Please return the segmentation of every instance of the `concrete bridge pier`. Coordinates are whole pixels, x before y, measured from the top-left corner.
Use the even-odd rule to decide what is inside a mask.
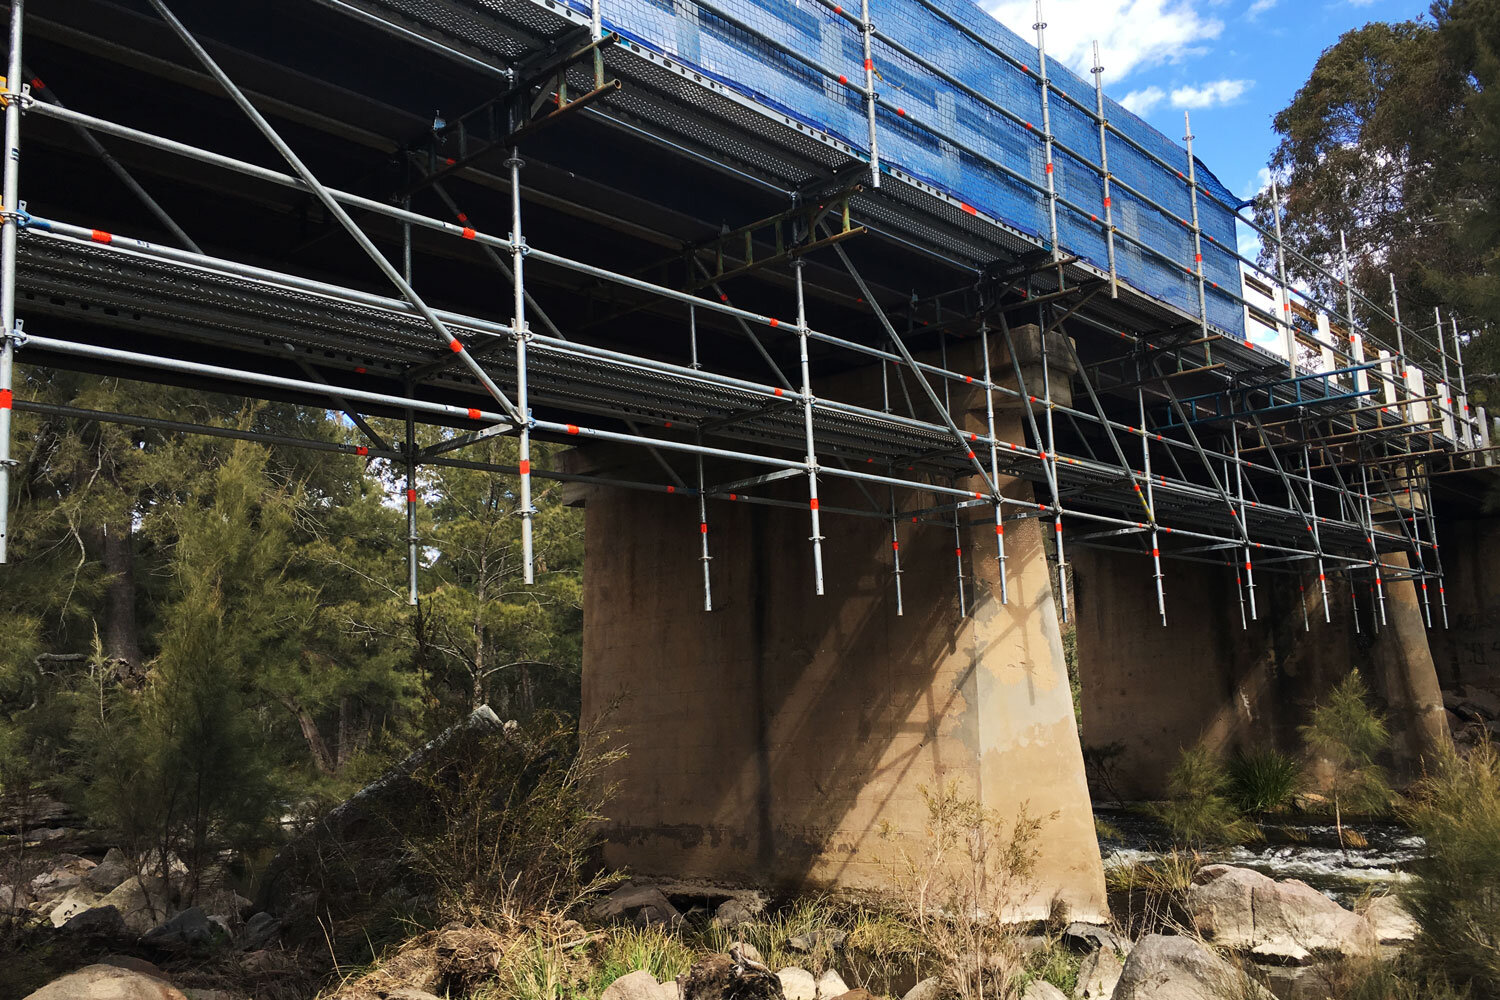
[[[1386,582],[1387,623],[1376,633],[1372,627],[1372,594],[1360,593],[1361,631],[1355,633],[1349,595],[1340,587],[1331,593],[1331,622],[1325,624],[1315,576],[1264,575],[1258,582],[1259,619],[1242,626],[1233,567],[1171,562],[1165,579],[1168,628],[1159,625],[1149,556],[1088,548],[1071,554],[1079,612],[1076,637],[1080,675],[1083,742],[1094,753],[1103,752],[1111,791],[1131,800],[1164,797],[1168,776],[1183,749],[1201,742],[1219,751],[1274,747],[1290,752],[1300,749],[1299,728],[1325,693],[1352,669],[1359,668],[1387,716],[1393,735],[1392,755],[1397,768],[1412,774],[1449,735],[1419,599],[1412,581]],[[1095,773],[1095,793],[1110,792]],[[1400,564],[1400,554],[1382,557]]]
[[[1078,920],[1107,915],[1101,866],[1043,536],[1051,519],[1016,521],[1005,530],[1008,604],[999,603],[997,545],[992,522],[954,532],[942,527],[898,522],[903,614],[896,614],[890,522],[828,515],[823,519],[826,595],[815,598],[806,511],[721,501],[708,505],[714,611],[702,612],[697,505],[675,497],[591,487],[587,491],[583,699],[586,717],[603,712],[628,754],[610,776],[617,786],[606,829],[608,862],[653,875],[765,886],[893,888],[906,857],[921,859],[929,813],[922,793],[952,783],[1009,823],[1022,811],[1044,822],[1036,842],[1036,887],[1008,901],[1012,918],[1042,918],[1059,899]],[[834,398],[879,402],[879,372],[869,370],[822,390]],[[987,432],[984,392],[968,387],[951,408],[966,429]],[[870,500],[838,479],[823,477],[823,507],[868,506]],[[1023,442],[1023,411],[1010,405],[997,416],[999,438]],[[777,482],[777,496],[796,500],[801,480]],[[981,371],[983,359],[949,356],[960,370]],[[1029,484],[1005,482],[1004,494],[1031,499]],[[1012,368],[998,347],[992,362],[997,379]],[[581,459],[607,465],[612,455],[584,452]],[[1054,384],[1065,392],[1067,373],[1058,370]],[[961,566],[966,610],[958,612]]]

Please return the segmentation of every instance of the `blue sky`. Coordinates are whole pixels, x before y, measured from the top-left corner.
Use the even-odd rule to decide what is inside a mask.
[[[1049,57],[1064,62],[1087,78],[1093,40],[1100,41],[1106,92],[1126,104],[1169,137],[1181,140],[1184,108],[1191,112],[1196,153],[1229,189],[1243,197],[1252,196],[1264,183],[1263,171],[1275,143],[1270,121],[1304,82],[1320,54],[1344,32],[1372,21],[1406,20],[1426,11],[1426,0],[1173,0],[1042,0]],[[979,0],[981,5],[1023,38],[1034,41],[1035,0]]]

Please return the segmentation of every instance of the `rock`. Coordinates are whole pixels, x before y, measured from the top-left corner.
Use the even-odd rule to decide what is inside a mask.
[[[659,996],[661,1000],[680,1000],[681,994],[679,983],[675,980],[670,980],[660,985]]]
[[[592,913],[595,918],[602,921],[616,921],[628,919],[646,927],[653,924],[672,924],[681,921],[681,915],[663,893],[655,887],[623,886],[613,892],[593,908]]]
[[[831,1000],[836,997],[840,997],[849,992],[849,987],[835,970],[828,969],[816,980],[816,990],[818,997],[824,1000]]]
[[[264,948],[279,935],[281,928],[281,921],[270,914],[262,911],[253,915],[246,924],[241,939],[241,946],[248,951]]]
[[[847,992],[839,997],[835,998],[831,998],[831,1000],[882,1000],[866,989],[862,988],[857,988]]]
[[[1466,684],[1463,691],[1463,703],[1475,708],[1488,719],[1500,719],[1500,696],[1486,689]]]
[[[153,963],[133,955],[119,954],[110,954],[100,959],[98,964],[110,965],[136,972],[170,983],[170,977],[161,969]]]
[[[809,932],[787,939],[787,946],[792,950],[805,954],[811,953],[823,946],[835,951],[842,948],[848,937],[847,931],[834,928],[818,928]]]
[[[403,986],[385,993],[385,1000],[443,1000],[443,999],[427,991],[407,986]]]
[[[0,885],[0,913],[10,913],[26,906],[26,894],[9,885]]]
[[[776,973],[785,1000],[818,1000],[818,982],[811,973],[798,967],[788,967]]]
[[[150,930],[140,939],[143,945],[170,951],[184,951],[207,946],[213,943],[219,933],[202,907],[194,906],[184,910]]]
[[[235,924],[252,905],[251,901],[239,895],[230,888],[222,887],[195,897],[195,902],[203,907],[208,914],[224,917],[227,923]]]
[[[57,869],[39,874],[32,879],[29,885],[30,895],[38,901],[47,902],[59,899],[82,882],[83,872],[70,872],[65,869]]]
[[[1129,942],[1121,939],[1115,932],[1104,926],[1080,922],[1072,922],[1062,932],[1062,941],[1079,950],[1090,951],[1102,948],[1124,953],[1129,951]]]
[[[1351,956],[1371,953],[1377,945],[1372,924],[1299,880],[1275,881],[1256,871],[1224,865],[1212,865],[1202,868],[1186,893],[1185,906],[1196,930],[1221,948],[1249,952],[1257,958],[1279,961],[1306,962],[1315,952]]]
[[[111,848],[107,852],[102,861],[84,876],[85,883],[97,893],[104,894],[116,888],[134,873],[125,856],[118,848]]]
[[[753,944],[746,942],[735,942],[728,950],[730,957],[737,963],[760,967],[770,971],[758,949]]]
[[[1032,956],[1047,951],[1052,945],[1050,938],[1045,935],[1023,935],[1015,938],[1013,942],[1019,954],[1025,956]]]
[[[1056,986],[1044,980],[1037,979],[1028,984],[1022,995],[1021,1000],[1067,1000],[1066,995]]]
[[[133,970],[105,964],[97,964],[88,966],[54,981],[29,995],[25,1000],[186,1000],[185,995],[165,981]]]
[[[118,909],[114,905],[92,907],[76,914],[59,926],[64,933],[85,937],[118,938],[126,936],[125,922]]]
[[[1371,898],[1359,912],[1369,923],[1378,942],[1382,944],[1397,944],[1414,941],[1420,929],[1416,921],[1393,894]]]
[[[1294,808],[1300,812],[1331,812],[1331,801],[1324,795],[1314,792],[1301,792],[1293,796],[1292,800]]]
[[[99,905],[100,896],[82,885],[75,885],[50,910],[49,917],[53,927],[60,927],[73,917]]]
[[[1273,995],[1249,979],[1247,975],[1191,938],[1153,934],[1137,942],[1124,966],[1111,1000],[1223,1000],[1229,996],[1239,1000],[1274,1000]]]
[[[628,974],[615,980],[600,996],[599,1000],[660,1000],[661,987],[654,975],[647,971],[639,970]]]
[[[694,964],[690,970],[678,979],[677,984],[680,988],[679,1000],[788,1000],[777,975],[737,963],[728,955],[720,954],[708,957]]]
[[[933,976],[920,981],[905,994],[902,1000],[941,1000],[944,993],[941,979]]]
[[[754,922],[758,914],[749,904],[739,898],[731,898],[726,900],[716,908],[713,919],[715,925],[732,929],[748,923]]]
[[[99,899],[98,906],[115,906],[120,912],[127,929],[137,935],[146,934],[169,914],[167,885],[159,878],[133,876]]]
[[[1115,951],[1110,948],[1100,948],[1084,958],[1081,964],[1076,987],[1073,994],[1074,1000],[1110,1000],[1121,975],[1123,966]]]

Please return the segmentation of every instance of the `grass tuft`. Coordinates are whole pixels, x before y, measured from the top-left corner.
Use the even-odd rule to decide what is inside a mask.
[[[1281,813],[1287,810],[1300,789],[1301,765],[1294,757],[1273,749],[1267,748],[1256,750],[1240,750],[1230,760],[1227,767],[1229,799],[1240,811],[1247,814]]]

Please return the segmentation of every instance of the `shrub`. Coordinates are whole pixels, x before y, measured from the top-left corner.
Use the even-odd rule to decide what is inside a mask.
[[[921,857],[905,856],[895,876],[902,916],[924,948],[942,963],[941,975],[947,987],[961,999],[1012,1000],[1025,982],[1025,958],[1020,947],[1018,926],[1005,922],[1035,891],[1036,842],[1045,821],[1031,817],[1023,805],[1012,823],[959,792],[955,781],[934,791],[921,787],[929,815]]]
[[[1302,728],[1303,739],[1310,754],[1328,761],[1332,771],[1330,791],[1334,803],[1335,821],[1341,845],[1345,842],[1342,819],[1344,809],[1368,815],[1379,815],[1389,811],[1393,794],[1386,772],[1374,759],[1390,745],[1390,734],[1384,718],[1369,702],[1368,690],[1358,670],[1354,670],[1334,688],[1325,701],[1313,709],[1309,723]]]
[[[1176,841],[1191,846],[1237,843],[1256,838],[1255,826],[1247,821],[1229,798],[1230,780],[1222,762],[1206,747],[1199,746],[1185,750],[1169,779],[1169,800],[1156,809],[1158,817],[1169,826]]]
[[[1229,793],[1232,803],[1241,811],[1248,814],[1279,812],[1287,808],[1300,787],[1300,764],[1292,756],[1273,749],[1238,751],[1228,762]]]
[[[1423,930],[1413,952],[1426,966],[1472,986],[1478,996],[1500,996],[1500,753],[1486,740],[1462,757],[1449,748],[1437,760],[1435,769],[1416,784],[1401,814],[1426,841],[1428,854],[1403,892],[1404,900]]]

